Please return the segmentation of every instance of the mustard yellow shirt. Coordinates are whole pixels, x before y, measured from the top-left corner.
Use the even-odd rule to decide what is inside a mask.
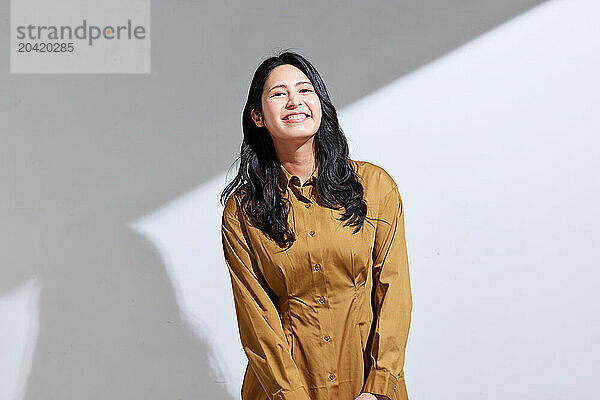
[[[222,217],[222,241],[225,261],[230,275],[240,338],[248,360],[241,390],[241,400],[352,400],[363,392],[382,394],[393,400],[408,400],[403,371],[405,351],[411,318],[412,301],[404,226],[403,204],[396,183],[384,169],[370,162],[350,160],[362,183],[369,216],[381,221],[365,222],[360,232],[353,235],[354,227],[346,227],[337,219],[343,211],[322,207],[317,200],[315,183],[318,178],[318,166],[304,185],[278,162],[278,177],[285,196],[293,204],[287,219],[297,238],[291,247],[280,246],[254,226],[242,210],[237,193],[228,198]]]

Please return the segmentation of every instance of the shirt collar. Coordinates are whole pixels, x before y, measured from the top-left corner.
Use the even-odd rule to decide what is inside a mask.
[[[276,158],[276,162],[278,171],[278,177],[280,182],[286,187],[290,184],[293,184],[300,187],[300,180],[298,176],[291,174]],[[304,186],[314,184],[318,177],[318,162],[312,174],[306,182]]]

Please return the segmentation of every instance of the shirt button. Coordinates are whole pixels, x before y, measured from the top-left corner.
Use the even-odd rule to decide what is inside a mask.
[[[321,269],[321,265],[320,264],[316,264],[314,268],[315,271],[319,271]]]
[[[310,232],[309,230],[309,235],[312,236],[314,236],[315,232],[316,231],[312,230]]]
[[[305,207],[308,208],[310,208],[311,204],[312,203],[305,203]]]
[[[396,385],[394,385],[394,390],[396,390]]]
[[[325,342],[329,342],[330,340],[330,335],[325,335],[324,338],[323,338]]]
[[[325,299],[324,297],[320,297],[319,300],[320,303],[323,304],[325,303]]]
[[[335,374],[331,373],[329,374],[329,378],[331,381],[335,380]]]

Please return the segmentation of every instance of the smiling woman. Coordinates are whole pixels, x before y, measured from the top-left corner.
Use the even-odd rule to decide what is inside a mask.
[[[264,61],[255,72],[242,118],[244,135],[238,174],[220,195],[224,206],[221,229],[224,256],[230,275],[241,343],[248,359],[241,391],[242,400],[338,400],[408,399],[404,377],[404,357],[412,311],[412,301],[404,227],[404,208],[396,182],[383,168],[369,162],[350,159],[347,142],[322,79],[312,64],[298,54],[286,52]]]

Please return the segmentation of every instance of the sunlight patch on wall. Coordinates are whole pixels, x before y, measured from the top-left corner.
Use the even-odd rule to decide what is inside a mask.
[[[37,277],[33,277],[0,297],[0,313],[2,320],[0,327],[0,380],[0,399],[17,400],[21,399],[24,391],[31,365],[32,358],[39,331],[39,311],[40,285]]]

